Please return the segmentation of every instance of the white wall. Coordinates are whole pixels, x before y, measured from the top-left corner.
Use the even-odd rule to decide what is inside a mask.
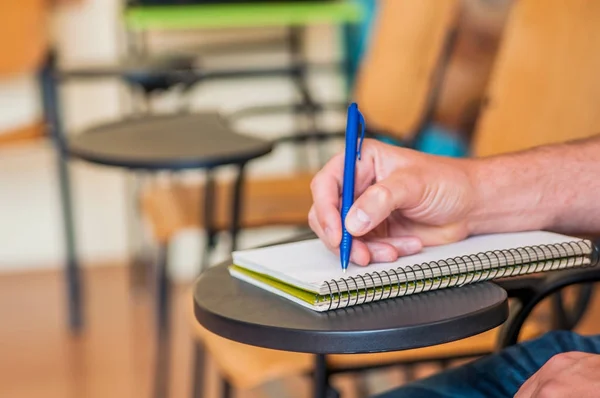
[[[63,254],[61,221],[54,153],[46,142],[0,150],[0,272],[60,266]],[[121,260],[127,256],[125,174],[119,170],[75,162],[73,166],[75,207],[79,253],[86,263]],[[83,5],[59,12],[55,17],[53,27],[62,62],[66,66],[85,61],[110,61],[116,59],[123,45],[120,33],[118,0],[86,0]],[[124,104],[123,89],[117,81],[71,82],[62,89],[64,116],[69,132],[75,134],[87,125],[119,116]],[[225,111],[258,103],[276,103],[293,97],[294,93],[290,82],[283,78],[264,78],[233,82],[209,83],[194,90],[193,104],[196,109],[213,109]],[[34,81],[28,76],[21,79],[0,83],[0,130],[25,123],[40,112]],[[200,237],[196,231],[185,231],[174,243],[174,263],[177,276],[194,274]],[[242,32],[188,32],[177,35],[151,35],[149,39],[159,49],[177,44],[219,39],[228,36],[249,37],[253,34],[273,34],[273,30]],[[336,31],[329,27],[319,26],[308,30],[308,52],[312,59],[327,60],[338,56]],[[250,120],[239,127],[245,132],[264,137],[272,137],[289,131],[293,123],[284,116]],[[250,173],[275,173],[291,169],[294,165],[291,148],[282,148],[273,154],[254,163]],[[315,76],[313,87],[321,98],[342,99],[341,81],[330,74]],[[291,231],[275,229],[259,233],[245,233],[243,242],[248,245],[277,237]],[[257,55],[254,59],[233,57],[220,60],[225,64],[266,60]],[[156,99],[157,106],[166,108],[173,103],[173,96]],[[325,124],[342,127],[343,118],[334,117]],[[276,55],[272,59],[285,59],[283,54]]]

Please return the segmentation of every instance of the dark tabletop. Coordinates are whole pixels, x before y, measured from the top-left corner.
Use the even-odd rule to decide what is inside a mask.
[[[425,293],[321,313],[306,308],[242,281],[230,277],[227,268],[229,262],[208,269],[200,276],[194,288],[195,318],[207,329],[226,338],[252,345],[281,350],[314,353],[361,353],[402,350],[434,345],[465,338],[491,329],[503,323],[508,315],[507,293],[501,288],[488,282]]]
[[[68,150],[70,154],[91,162],[112,166],[146,169],[170,169],[203,168],[242,163],[269,153],[273,146],[272,142],[240,134],[234,132],[218,114],[210,113],[203,113],[145,116],[140,118],[122,120],[110,123],[105,123],[70,137],[68,141]]]

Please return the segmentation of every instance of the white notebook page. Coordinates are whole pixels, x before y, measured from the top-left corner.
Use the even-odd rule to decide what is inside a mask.
[[[233,262],[237,265],[275,278],[310,291],[318,292],[323,282],[348,277],[356,276],[370,272],[376,272],[416,265],[427,262],[443,260],[455,257],[474,254],[496,250],[516,249],[521,247],[554,244],[576,241],[581,239],[549,232],[541,231],[483,235],[469,238],[463,241],[440,246],[424,248],[421,253],[400,258],[394,262],[371,264],[365,267],[350,264],[345,274],[341,269],[339,256],[329,251],[323,243],[317,239],[291,243],[262,248],[238,251],[233,253]]]

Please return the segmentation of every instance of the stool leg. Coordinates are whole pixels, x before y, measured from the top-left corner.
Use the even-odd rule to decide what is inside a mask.
[[[167,266],[168,264],[168,245],[164,244],[159,248],[159,260],[156,269],[156,338],[157,336],[154,384],[154,398],[164,398],[168,396],[168,392],[170,348],[170,307],[171,289]]]
[[[203,398],[204,394],[205,372],[205,352],[203,344],[199,341],[194,341],[194,368],[192,373],[193,377],[192,384],[192,398]]]
[[[241,218],[242,210],[243,194],[245,171],[245,164],[240,164],[234,185],[233,190],[232,206],[231,213],[232,214],[230,230],[231,247],[231,251],[236,250],[238,245],[238,236],[241,226]]]
[[[209,265],[210,256],[216,244],[216,231],[214,225],[215,203],[215,181],[212,169],[206,169],[206,178],[203,195],[204,195],[204,208],[202,212],[202,217],[200,225],[204,225],[204,228],[206,236],[206,242],[201,253],[201,258],[200,273]]]

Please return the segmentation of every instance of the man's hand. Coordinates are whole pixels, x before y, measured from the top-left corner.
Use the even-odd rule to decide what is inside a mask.
[[[515,398],[589,398],[600,396],[600,355],[580,352],[569,352],[559,354],[553,357],[530,378],[523,384],[515,396]]]
[[[362,149],[362,159],[357,162],[355,189],[356,200],[347,217],[346,224],[348,230],[355,238],[352,246],[351,261],[362,266],[374,262],[395,261],[399,256],[413,254],[420,251],[423,246],[439,245],[464,239],[468,234],[467,216],[473,204],[474,190],[468,172],[468,160],[439,157],[392,146],[373,140],[365,140]],[[339,253],[342,231],[340,214],[344,156],[339,153],[313,179],[311,186],[314,203],[309,214],[309,223],[312,229],[331,250]]]

